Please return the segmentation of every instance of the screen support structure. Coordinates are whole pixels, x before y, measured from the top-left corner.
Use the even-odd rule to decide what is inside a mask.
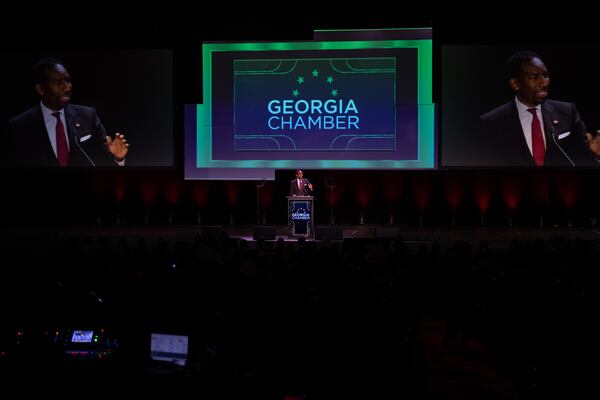
[[[262,179],[260,183],[256,184],[256,192],[257,194],[256,203],[257,226],[261,224],[260,215],[260,189],[266,184],[266,180]]]
[[[329,221],[331,226],[335,225],[334,206],[334,197],[335,181],[333,177],[325,177],[324,180],[325,184],[330,190],[330,216]]]

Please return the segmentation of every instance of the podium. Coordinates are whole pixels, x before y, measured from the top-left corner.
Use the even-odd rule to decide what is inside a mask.
[[[313,208],[314,200],[313,196],[287,196],[288,202],[288,237],[301,237],[310,238],[314,237],[314,215]]]

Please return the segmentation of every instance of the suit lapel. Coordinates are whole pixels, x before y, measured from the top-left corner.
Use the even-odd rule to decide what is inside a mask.
[[[67,106],[65,109],[65,118],[67,126],[67,133],[69,137],[71,146],[76,146],[76,143],[72,143],[74,139],[76,141],[78,136],[76,131],[79,125],[78,117],[77,112],[73,107]],[[73,148],[69,149],[73,151]]]
[[[68,105],[65,109],[65,118],[67,126],[67,134],[69,138],[70,149],[69,154],[69,165],[73,166],[78,165],[87,165],[82,159],[81,161],[82,155],[79,150],[80,144],[78,143],[79,137],[79,132],[80,122],[78,114],[75,108]]]
[[[541,104],[544,127],[544,133],[546,141],[546,150],[545,165],[551,164],[549,165],[555,164],[560,161],[556,159],[556,150],[557,150],[553,144],[555,140],[553,136],[554,126],[554,120],[558,121],[555,108],[548,100]]]
[[[542,103],[542,115],[544,126],[544,131],[546,142],[546,146],[547,150],[550,146],[550,143],[552,143],[552,134],[554,125],[553,121],[557,119],[556,116],[556,111],[553,105],[548,103],[548,101]]]

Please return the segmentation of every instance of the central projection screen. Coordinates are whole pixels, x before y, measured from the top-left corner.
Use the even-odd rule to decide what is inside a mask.
[[[203,45],[203,104],[186,106],[185,115],[186,145],[186,179],[274,179],[274,169],[426,169],[436,167],[435,124],[435,108],[432,102],[432,60],[431,39],[423,40],[387,40],[327,41],[268,43],[220,43]]]

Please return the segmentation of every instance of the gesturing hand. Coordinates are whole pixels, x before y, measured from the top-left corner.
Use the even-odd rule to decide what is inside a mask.
[[[123,134],[117,133],[116,132],[114,140],[110,136],[106,136],[106,139],[109,151],[117,161],[121,161],[127,156],[129,146]]]

